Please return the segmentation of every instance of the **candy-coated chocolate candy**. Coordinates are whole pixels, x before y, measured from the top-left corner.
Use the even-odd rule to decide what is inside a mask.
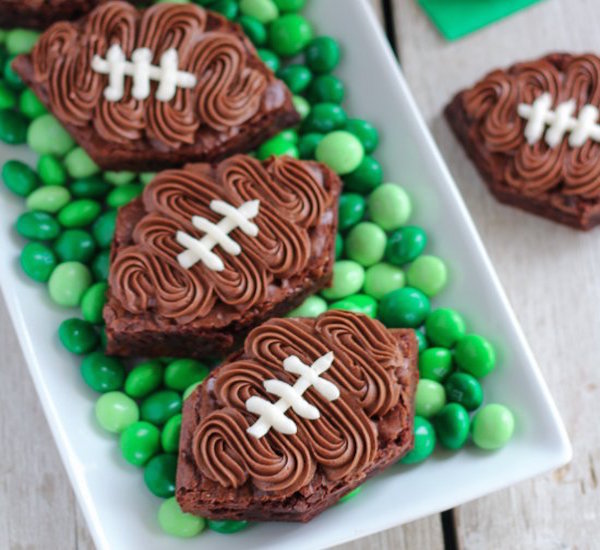
[[[131,183],[133,184],[127,184],[117,187],[110,192],[106,198],[106,202],[109,207],[116,208],[124,206],[140,195],[143,191],[143,185]]]
[[[183,401],[185,401],[195,390],[198,386],[202,384],[202,382],[195,382],[197,383],[192,384],[187,388],[186,389],[183,394]]]
[[[304,53],[306,63],[313,72],[321,74],[330,72],[336,67],[340,59],[340,49],[336,40],[328,36],[321,36],[315,38],[308,43]]]
[[[209,529],[213,531],[225,534],[230,534],[238,532],[244,529],[248,526],[248,522],[241,520],[214,520],[208,519],[207,521]]]
[[[455,361],[460,368],[478,378],[482,378],[494,370],[496,363],[496,356],[495,351],[490,342],[482,336],[475,334],[470,334],[461,338],[458,342],[455,349]]]
[[[71,202],[62,208],[58,215],[58,220],[65,228],[80,228],[89,225],[97,218],[101,211],[101,206],[98,202],[91,199],[79,199]]]
[[[156,496],[162,498],[168,498],[173,496],[175,492],[175,480],[177,464],[177,456],[173,454],[159,454],[150,459],[144,470],[144,480],[149,490]]]
[[[385,256],[387,261],[395,265],[402,266],[416,259],[423,251],[427,243],[427,238],[426,234],[422,228],[415,226],[405,226],[391,233],[388,237],[388,242]]]
[[[280,69],[281,62],[279,58],[276,53],[268,49],[264,48],[258,48],[257,53],[263,62],[271,71],[276,72]],[[300,96],[294,96],[297,97],[302,97]],[[299,109],[296,107],[297,111]]]
[[[312,79],[312,74],[309,68],[304,65],[296,64],[292,64],[280,69],[277,76],[284,81],[293,94],[298,94],[304,91],[310,83]]]
[[[377,129],[370,123],[362,119],[352,118],[347,121],[345,129],[357,136],[363,145],[366,154],[370,154],[377,148],[379,141],[379,137]]]
[[[206,519],[182,512],[175,498],[171,497],[163,502],[158,513],[158,521],[160,526],[164,532],[172,536],[183,538],[188,538],[196,536],[204,530],[206,525]]]
[[[359,264],[350,260],[341,260],[334,263],[332,285],[322,291],[322,295],[328,300],[337,300],[356,293],[362,288],[364,281],[364,268]]]
[[[101,214],[95,221],[92,226],[92,233],[98,244],[101,248],[109,247],[112,241],[116,224],[117,210],[113,209],[114,210],[109,210]]]
[[[341,259],[342,255],[343,255],[344,243],[342,235],[338,233],[336,234],[335,247],[335,258],[336,260]]]
[[[270,23],[277,19],[279,12],[277,5],[273,0],[240,0],[239,7],[242,14],[253,18],[264,24]]]
[[[61,210],[64,206],[68,204],[71,197],[69,191],[64,186],[43,186],[33,191],[27,198],[26,205],[29,210],[48,212],[53,214]]]
[[[262,143],[257,152],[257,158],[260,160],[264,160],[273,155],[276,156],[288,155],[294,158],[299,158],[299,153],[297,147],[288,140],[280,136],[276,136]]]
[[[366,267],[374,265],[382,260],[385,252],[387,238],[385,233],[379,226],[372,222],[366,221],[357,224],[350,230],[345,240],[345,246],[346,254],[350,259],[355,261]]]
[[[431,312],[425,323],[425,327],[428,340],[432,342],[432,344],[450,348],[454,346],[456,342],[464,336],[466,332],[466,325],[464,320],[458,312],[452,309],[446,308],[440,308]]]
[[[169,390],[161,390],[145,398],[141,405],[141,416],[143,420],[148,421],[156,425],[162,425],[166,423],[169,418],[181,412],[182,404],[182,400],[181,395],[177,392]]]
[[[16,55],[29,53],[37,41],[40,35],[39,32],[33,30],[18,28],[7,31],[5,42],[6,51],[11,55]]]
[[[114,391],[103,394],[97,401],[95,407],[95,415],[98,422],[102,428],[112,433],[120,433],[128,427],[139,420],[139,410],[135,401],[122,392],[117,391]]]
[[[45,155],[41,155],[38,161],[37,168],[38,173],[41,180],[44,185],[53,186],[53,185],[62,186],[66,184],[67,178],[67,173],[60,161],[53,156],[46,153]]]
[[[365,200],[361,195],[353,193],[342,193],[339,200],[338,207],[338,227],[340,231],[345,231],[358,223],[363,218],[365,211]]]
[[[452,361],[452,354],[448,349],[437,347],[431,347],[422,352],[419,357],[419,369],[421,378],[433,380],[441,383],[451,372],[453,368]]]
[[[308,101],[304,97],[297,95],[292,96],[292,101],[295,109],[298,113],[303,122],[311,112],[311,107]]]
[[[23,270],[29,277],[38,282],[47,282],[54,268],[57,264],[57,260],[56,256],[51,248],[41,243],[29,242],[23,249],[20,256],[20,263]]]
[[[132,182],[136,179],[137,175],[135,172],[127,171],[106,171],[103,173],[103,177],[106,182],[110,183],[115,186],[119,186],[127,184]]]
[[[102,197],[110,191],[111,185],[98,176],[92,176],[90,177],[76,180],[70,183],[69,188],[73,196],[79,198],[89,198],[93,199]]]
[[[77,261],[85,263],[91,260],[96,250],[96,244],[92,236],[89,232],[79,229],[70,229],[63,232],[58,238],[54,244],[54,249],[61,261]]]
[[[412,211],[412,206],[410,198],[405,190],[400,186],[393,183],[384,183],[376,188],[371,194],[368,199],[367,204],[369,214],[372,220],[385,230],[390,231],[397,229],[408,221]]]
[[[506,407],[500,404],[489,404],[480,409],[474,416],[472,424],[472,433],[473,441],[479,448],[487,450],[496,450],[502,447],[511,439],[514,432],[515,422],[512,412]]]
[[[330,304],[329,309],[338,309],[351,311],[357,313],[361,313],[373,318],[375,318],[377,314],[378,304],[376,300],[370,296],[363,294],[354,294]]]
[[[273,0],[278,7],[281,12],[296,12],[302,10],[305,4],[306,0]]]
[[[50,154],[61,158],[75,147],[75,142],[68,132],[62,126],[54,116],[50,114],[45,114],[32,121],[27,130],[27,142],[30,148],[40,155],[45,154]]]
[[[415,410],[416,414],[425,418],[429,418],[437,414],[443,408],[446,403],[445,389],[440,383],[433,380],[419,379],[415,400]]]
[[[61,342],[67,350],[73,353],[82,355],[91,352],[98,346],[99,340],[98,335],[92,324],[84,320],[76,318],[72,318],[64,321],[60,324],[58,332],[59,338]]]
[[[339,499],[338,503],[342,503],[352,499],[359,494],[362,489],[362,486],[359,486],[354,489]]]
[[[436,442],[436,437],[434,428],[428,420],[420,416],[415,416],[414,421],[414,446],[412,450],[400,460],[401,464],[415,464],[423,461],[431,455],[435,448]]]
[[[379,162],[371,156],[365,155],[357,168],[352,172],[344,176],[344,185],[346,190],[364,194],[369,193],[379,186],[383,180],[383,171]]]
[[[98,280],[103,281],[107,280],[109,271],[110,255],[110,250],[106,249],[97,254],[96,256],[92,261],[91,266],[94,277]]]
[[[12,145],[24,144],[27,138],[28,125],[29,121],[20,113],[11,109],[2,109],[0,112],[0,141]]]
[[[313,106],[304,120],[302,124],[302,133],[314,132],[319,133],[326,134],[342,128],[346,121],[346,114],[342,107],[333,103],[320,103]]]
[[[464,407],[457,403],[449,403],[442,408],[433,419],[433,424],[435,428],[438,440],[442,443],[443,446],[449,449],[456,450],[464,446],[469,436],[470,420],[468,412]]]
[[[312,38],[313,35],[311,25],[302,15],[294,13],[290,13],[284,15],[273,21],[269,28],[269,45],[277,54],[286,57],[290,57],[298,54],[305,48]]]
[[[9,190],[18,195],[24,197],[30,195],[33,191],[39,187],[40,183],[37,174],[26,164],[18,160],[9,160],[3,164],[1,176],[3,181]]]
[[[4,110],[13,109],[17,104],[17,93],[13,90],[5,83],[2,81],[0,81],[0,110]]]
[[[164,378],[165,386],[174,390],[183,391],[193,383],[202,381],[208,376],[209,370],[207,366],[193,359],[177,359],[168,365],[165,371]]]
[[[430,305],[428,298],[419,290],[409,287],[404,287],[386,294],[381,300],[379,314],[382,321],[388,328],[415,328],[420,326],[426,318],[429,313]]]
[[[327,103],[340,104],[343,102],[345,95],[345,87],[342,81],[333,75],[320,75],[311,82],[306,93],[307,98],[311,104]]]
[[[445,286],[447,282],[447,268],[444,262],[439,257],[431,255],[422,255],[417,258],[409,267],[406,272],[408,285],[423,291],[427,296],[431,297],[439,293]]]
[[[94,352],[84,358],[81,364],[81,373],[84,380],[91,388],[98,392],[103,393],[119,390],[122,388],[125,377],[125,369],[121,362],[116,358],[107,356],[100,352]]]
[[[15,56],[10,56],[4,64],[3,74],[5,83],[11,88],[16,91],[20,91],[24,89],[25,85],[23,81],[20,77],[12,68],[12,62]],[[2,59],[0,56],[0,60]]]
[[[352,134],[345,131],[339,130],[327,134],[318,144],[315,151],[315,155],[317,160],[329,166],[335,172],[340,175],[347,174],[355,170],[360,164],[364,155],[363,147],[359,140]]]
[[[327,310],[327,304],[325,300],[318,296],[314,295],[306,298],[302,304],[288,313],[286,317],[316,317]]]
[[[50,296],[55,303],[64,307],[73,307],[78,306],[84,293],[92,285],[92,276],[89,269],[84,264],[74,261],[69,261],[58,264],[53,271],[48,282],[48,288]]]
[[[475,410],[482,404],[483,398],[483,390],[478,380],[473,376],[467,373],[457,372],[449,376],[445,383],[445,388],[448,402],[456,402],[462,405],[466,410],[471,411]]]
[[[159,360],[154,359],[138,363],[129,373],[125,381],[125,392],[129,395],[135,398],[141,398],[146,396],[155,390],[159,388],[162,383],[164,374],[164,368],[162,364]]]
[[[179,445],[179,441],[182,419],[182,414],[177,414],[169,419],[164,426],[161,435],[161,444],[164,451],[172,453],[177,452]]]
[[[109,286],[104,282],[98,282],[89,287],[84,294],[80,303],[82,315],[85,320],[91,323],[96,324],[101,323],[103,320],[102,312],[106,301],[106,292]]]
[[[239,8],[237,0],[216,0],[210,4],[210,9],[217,12],[221,14],[229,20],[233,20],[238,14]]]
[[[60,226],[54,217],[44,212],[25,212],[18,217],[16,224],[16,229],[19,234],[26,238],[44,241],[56,238],[60,232]]]
[[[80,147],[76,147],[67,154],[64,159],[64,164],[67,171],[70,176],[75,179],[89,177],[99,173],[100,169],[84,150]],[[35,123],[41,119],[36,119]]]
[[[19,111],[29,119],[34,119],[48,113],[47,110],[43,104],[31,89],[27,88],[20,93],[19,100]]]
[[[122,454],[126,461],[135,466],[142,466],[148,462],[159,450],[160,444],[160,431],[156,426],[144,421],[136,421],[123,430],[120,439],[120,447]]]
[[[319,133],[307,133],[300,136],[298,144],[299,157],[302,159],[315,159],[315,154],[316,148],[320,141],[323,139],[324,135]]]
[[[402,269],[389,263],[378,263],[369,267],[366,271],[365,275],[364,292],[379,301],[385,295],[392,291],[403,287],[405,283],[405,276]]]
[[[426,338],[424,334],[419,330],[414,330],[415,334],[417,338],[418,344],[418,350],[420,354],[428,348],[428,343]]]
[[[267,40],[267,32],[264,24],[254,17],[246,15],[241,15],[237,21],[243,27],[244,32],[256,47],[265,45]]]

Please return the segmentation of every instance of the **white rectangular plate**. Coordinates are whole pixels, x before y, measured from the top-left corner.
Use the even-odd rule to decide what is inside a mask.
[[[348,86],[347,112],[373,122],[381,130],[382,140],[376,155],[383,165],[387,179],[403,184],[414,199],[415,210],[412,222],[425,227],[431,240],[428,250],[448,260],[451,283],[433,305],[457,307],[466,317],[469,328],[490,337],[498,350],[499,366],[484,382],[486,402],[503,402],[514,411],[518,423],[513,441],[498,453],[487,453],[471,448],[452,454],[440,452],[418,467],[395,466],[366,484],[358,498],[332,508],[308,524],[265,523],[231,536],[207,532],[192,540],[173,539],[162,533],[155,518],[160,501],[146,490],[140,471],[124,463],[119,454],[116,438],[97,429],[93,417],[94,393],[81,381],[77,358],[63,350],[57,338],[57,326],[72,313],[56,307],[48,299],[45,286],[29,281],[20,270],[17,259],[24,243],[12,227],[24,203],[2,187],[0,194],[0,282],[32,376],[66,468],[98,548],[112,550],[209,548],[250,550],[256,548],[316,549],[338,544],[450,508],[564,464],[571,458],[571,447],[554,404],[456,188],[419,113],[373,13],[364,0],[310,0],[306,14],[318,32],[339,38],[345,55],[337,73]],[[32,160],[25,151],[1,146],[0,162],[16,156]]]

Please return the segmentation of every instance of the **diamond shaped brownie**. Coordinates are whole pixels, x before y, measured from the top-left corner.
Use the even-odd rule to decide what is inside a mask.
[[[337,225],[337,204],[341,183],[336,174],[322,164],[285,157],[274,157],[262,162],[248,156],[237,155],[216,165],[192,164],[178,170],[162,171],[144,190],[143,195],[119,211],[111,254],[108,297],[104,312],[109,353],[120,355],[166,356],[205,356],[212,353],[230,352],[254,326],[273,316],[281,316],[299,304],[308,294],[316,292],[331,282]]]
[[[417,364],[418,346],[414,332],[409,329],[387,329],[377,320],[347,311],[331,310],[314,319],[272,319],[251,331],[242,350],[232,355],[207,378],[185,401],[180,442],[176,497],[183,511],[214,519],[308,521],[373,475],[393,464],[413,447],[414,400],[418,371]]]
[[[600,61],[599,57],[591,54],[577,55],[559,53],[491,72],[473,87],[457,94],[445,110],[446,117],[493,194],[500,201],[579,229],[589,229],[600,222]]]
[[[30,54],[18,56],[12,64],[15,70],[95,161],[104,169],[148,171],[177,166],[192,161],[212,162],[253,148],[268,137],[299,121],[288,89],[263,63],[239,26],[219,15],[194,4],[158,4],[145,10],[138,10],[126,2],[106,2],[77,22],[58,22],[44,32]]]

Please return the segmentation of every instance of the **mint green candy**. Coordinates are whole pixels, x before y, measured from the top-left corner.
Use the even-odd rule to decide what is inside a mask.
[[[370,296],[363,294],[354,294],[330,304],[329,309],[334,310],[339,309],[363,314],[373,318],[377,316],[378,302]]]
[[[437,381],[425,379],[421,379],[418,383],[415,399],[415,410],[416,414],[425,418],[429,418],[437,414],[443,408],[446,403],[446,396],[444,387]]]
[[[302,15],[294,13],[288,13],[274,20],[269,27],[269,45],[279,56],[290,57],[298,54],[305,48],[312,38],[313,34],[312,29],[310,24]]]
[[[107,171],[103,173],[104,180],[116,186],[124,185],[130,183],[136,179],[137,175],[135,172],[125,171],[121,171],[117,172],[113,171]]]
[[[202,384],[202,381],[200,381],[192,384],[187,388],[186,389],[183,394],[183,400],[185,401],[195,390],[198,386]]]
[[[165,452],[177,452],[179,445],[180,434],[182,419],[182,414],[177,414],[169,419],[166,424],[165,424],[161,433],[161,444]],[[184,401],[187,397],[184,393]],[[194,384],[195,387],[198,384]]]
[[[412,211],[412,206],[410,198],[403,188],[393,183],[384,183],[375,189],[369,197],[367,202],[368,212],[372,221],[377,224],[386,231],[392,231],[407,223]]]
[[[106,302],[106,293],[108,289],[107,283],[103,282],[99,282],[94,284],[87,289],[82,297],[81,303],[80,305],[83,318],[87,321],[94,324],[100,324],[103,320],[103,308]]]
[[[287,317],[316,317],[327,310],[327,302],[318,296],[314,295],[306,298],[302,304],[287,314]]]
[[[89,199],[79,199],[68,203],[59,213],[57,218],[61,225],[67,228],[81,228],[89,225],[97,218],[101,211],[101,205],[96,201]]]
[[[347,174],[353,171],[359,166],[363,159],[364,155],[364,150],[360,141],[352,134],[343,130],[339,130],[327,134],[318,144],[316,148],[315,155],[317,160],[326,164],[339,175]]]
[[[16,55],[29,53],[37,41],[41,33],[31,30],[17,28],[7,32],[5,40],[5,45],[7,52],[11,55]]]
[[[31,89],[27,88],[20,93],[19,100],[19,109],[21,113],[30,119],[34,119],[48,113],[44,105],[37,97]]]
[[[176,501],[175,497],[171,497],[163,502],[158,513],[158,522],[163,531],[172,536],[183,538],[190,538],[198,535],[206,528],[206,519],[183,512]]]
[[[403,269],[388,263],[378,263],[369,267],[365,272],[364,292],[379,301],[385,295],[394,290],[404,287],[405,283],[405,275]]]
[[[50,185],[41,187],[32,192],[28,197],[26,201],[26,205],[29,210],[39,211],[51,213],[56,213],[69,203],[71,197],[69,191],[65,187],[61,186]]]
[[[311,107],[308,101],[304,97],[297,95],[292,96],[292,101],[295,109],[300,116],[301,120],[305,120],[311,112]]]
[[[146,396],[160,387],[162,383],[164,374],[164,368],[159,360],[147,360],[136,365],[129,373],[125,381],[125,392],[132,397],[137,398],[141,398]]]
[[[98,398],[95,407],[95,416],[100,426],[104,429],[112,433],[120,433],[128,427],[139,420],[139,410],[135,401],[122,392],[116,391],[105,393]]]
[[[13,109],[17,104],[17,95],[14,90],[13,90],[2,81],[0,81],[0,110],[9,109]]]
[[[512,437],[514,432],[515,422],[512,412],[506,407],[500,404],[489,404],[480,409],[475,415],[472,422],[472,435],[474,444],[483,450],[497,450],[504,446]]]
[[[64,307],[74,307],[78,306],[85,292],[92,285],[92,276],[89,269],[83,263],[72,261],[58,264],[53,271],[48,282],[48,288],[51,299],[57,304]]]
[[[262,143],[257,152],[257,158],[260,160],[264,160],[273,155],[276,156],[281,156],[286,155],[295,158],[299,158],[299,153],[296,146],[288,140],[280,136],[276,136]]]
[[[447,268],[445,264],[439,257],[431,255],[421,255],[410,265],[406,272],[408,285],[418,289],[430,297],[434,296],[440,292],[446,285],[447,281]]]
[[[209,370],[207,366],[196,360],[190,359],[177,359],[168,365],[165,371],[164,378],[165,386],[174,390],[183,391],[192,384],[203,381],[209,375]]]
[[[349,232],[345,240],[345,249],[347,257],[366,267],[371,266],[379,262],[383,259],[385,251],[387,238],[385,233],[377,224],[370,222],[361,222],[353,227]]]
[[[362,288],[365,276],[364,269],[361,265],[356,262],[349,260],[342,260],[335,262],[333,269],[333,278],[331,287],[324,289],[321,293],[324,298],[328,300],[338,300],[356,293]]]
[[[242,14],[246,16],[252,17],[264,25],[275,21],[279,15],[279,11],[277,5],[273,0],[241,0],[239,3],[239,8]]]
[[[127,204],[142,193],[144,188],[142,185],[136,184],[124,184],[112,190],[108,195],[106,199],[107,205],[113,208],[118,208]]]
[[[46,154],[54,155],[58,157],[62,157],[70,151],[76,145],[73,139],[54,116],[50,114],[45,114],[33,120],[29,126],[27,133],[27,143],[35,152],[41,155]]]
[[[20,256],[20,263],[23,270],[31,279],[40,282],[47,282],[53,270],[57,264],[57,260],[56,256],[51,248],[41,243],[29,242],[23,249]]]
[[[139,174],[139,178],[142,184],[144,185],[148,185],[156,176],[156,172],[146,172]]]
[[[18,160],[9,160],[3,164],[1,176],[4,183],[8,189],[17,195],[25,197],[31,194],[40,184],[37,174],[26,164]]]
[[[64,165],[69,175],[75,179],[84,178],[95,175],[100,172],[100,168],[95,163],[89,156],[85,150],[80,147],[76,147],[68,153],[64,159]],[[38,118],[34,123],[37,122]]]
[[[37,168],[38,173],[43,185],[54,186],[52,185],[61,186],[65,185],[67,178],[67,173],[60,161],[53,156],[47,154],[45,155],[41,155],[38,161]]]

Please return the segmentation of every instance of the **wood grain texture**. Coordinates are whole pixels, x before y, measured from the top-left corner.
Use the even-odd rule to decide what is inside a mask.
[[[600,3],[595,0],[547,0],[486,29],[453,43],[444,42],[413,0],[394,0],[395,21],[402,65],[411,88],[467,204],[562,414],[574,446],[574,461],[565,468],[461,507],[455,513],[459,547],[467,549],[597,548],[597,541],[590,536],[597,532],[600,519],[600,432],[597,421],[598,402],[600,398],[600,372],[598,359],[600,344],[600,230],[584,234],[499,204],[488,194],[475,170],[441,117],[443,107],[456,91],[472,84],[490,70],[552,51],[600,51]]]

